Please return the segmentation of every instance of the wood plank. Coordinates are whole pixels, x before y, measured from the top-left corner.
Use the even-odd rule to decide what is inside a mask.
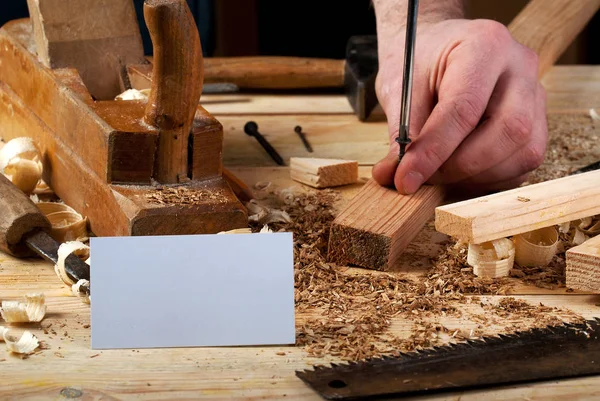
[[[569,249],[566,253],[566,286],[578,290],[588,291],[593,293],[600,294],[600,234],[586,241],[580,245]]]
[[[570,176],[535,184],[438,207],[435,212],[435,226],[438,231],[465,242],[476,244],[570,221],[600,213],[600,170],[586,173]]]
[[[398,264],[404,250],[417,235],[433,214],[435,208],[444,202],[444,190],[440,187],[427,185],[420,188],[415,194],[408,196],[401,195],[394,189],[382,187],[371,178],[356,196],[336,218],[332,224],[329,241],[328,258],[331,262],[341,265],[351,265],[383,271],[394,271],[398,269]]]
[[[246,122],[253,119],[258,125],[258,130],[278,152],[289,166],[290,157],[307,157],[355,160],[361,165],[373,165],[384,157],[389,151],[389,140],[386,122],[360,124],[353,115],[316,115],[306,116],[302,115],[284,116],[272,115],[258,116],[250,115],[248,116],[222,116],[218,118],[223,126],[224,133],[223,152],[223,163],[228,167],[242,166],[247,167],[272,166],[276,164],[254,138],[245,134],[243,128]],[[306,150],[294,129],[295,125],[300,125],[313,149],[312,154]]]
[[[539,77],[543,76],[552,66],[587,24],[600,7],[600,0],[581,0],[577,1],[567,0],[532,0],[525,7],[511,22],[508,27],[512,35],[521,43],[535,51],[539,57]]]
[[[357,161],[337,159],[305,158],[293,157],[290,160],[290,175],[293,180],[300,182],[315,188],[326,188],[354,184],[358,179],[358,165]]]

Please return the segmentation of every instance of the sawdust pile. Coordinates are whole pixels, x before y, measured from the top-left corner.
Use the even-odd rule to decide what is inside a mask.
[[[538,305],[533,305],[507,297],[496,306],[498,300],[464,294],[506,294],[516,280],[511,278],[489,279],[475,277],[466,262],[466,247],[450,243],[432,262],[432,266],[424,277],[334,266],[326,261],[329,228],[335,216],[334,206],[338,196],[335,190],[317,190],[296,193],[289,189],[279,191],[272,189],[267,196],[264,192],[260,197],[263,203],[286,212],[292,218],[290,223],[274,223],[270,225],[273,230],[293,232],[295,248],[295,296],[297,315],[297,345],[304,347],[310,356],[319,357],[333,356],[346,360],[359,360],[367,357],[390,354],[441,345],[456,340],[501,333],[509,333],[534,327],[542,327],[564,321],[579,321],[583,319],[569,311]],[[261,225],[255,224],[253,231],[260,231]]]
[[[197,188],[175,187],[162,187],[161,186],[154,188],[157,190],[145,195],[146,201],[153,204],[171,205],[176,204],[197,204],[204,203],[209,200],[213,200],[224,197],[221,193]]]

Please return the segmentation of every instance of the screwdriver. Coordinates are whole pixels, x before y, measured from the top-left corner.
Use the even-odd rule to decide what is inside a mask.
[[[414,54],[416,34],[416,29],[418,9],[418,0],[408,0],[408,6],[406,32],[403,76],[402,99],[400,121],[399,134],[395,141],[400,145],[399,154],[399,162],[401,161],[406,151],[406,147],[411,141],[409,137],[409,129],[412,92],[412,86],[414,66]]]

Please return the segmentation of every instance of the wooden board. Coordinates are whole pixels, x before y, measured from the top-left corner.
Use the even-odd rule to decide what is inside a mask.
[[[435,222],[436,230],[468,243],[480,243],[582,218],[595,215],[600,213],[600,171],[590,172],[548,181],[494,194],[438,207],[435,212]]]
[[[352,265],[371,269],[387,271],[398,271],[399,261],[405,249],[433,215],[434,209],[444,201],[444,191],[439,186],[423,186],[415,194],[408,196],[401,195],[394,189],[382,187],[371,178],[336,218],[331,227],[328,250],[328,261],[341,265]]]
[[[353,115],[315,115],[305,116],[301,115],[281,116],[222,116],[217,119],[222,123],[224,132],[223,163],[228,167],[243,166],[249,167],[274,166],[277,165],[254,138],[244,134],[243,126],[250,120],[257,122],[259,131],[277,151],[288,165],[290,157],[307,157],[355,160],[361,165],[373,165],[387,155],[389,148],[389,140],[386,122],[370,123],[359,123]],[[295,125],[300,125],[313,149],[312,154],[306,150],[294,129]]]
[[[315,188],[326,188],[353,184],[357,182],[358,178],[358,165],[357,161],[337,159],[305,158],[293,157],[290,160],[290,174],[292,179]]]
[[[592,292],[597,294],[600,293],[600,235],[588,240],[578,246],[569,249],[566,253],[566,285],[574,289]]]

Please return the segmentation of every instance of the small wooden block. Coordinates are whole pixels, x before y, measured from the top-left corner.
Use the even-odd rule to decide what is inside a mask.
[[[477,244],[546,227],[595,215],[600,213],[600,170],[565,177],[451,204],[438,207],[435,212],[435,226],[437,231],[446,234],[464,242]]]
[[[577,246],[569,249],[566,253],[566,284],[567,288],[600,294],[600,234]]]
[[[358,162],[349,160],[335,159],[312,158],[290,157],[290,174],[292,179],[315,188],[325,188],[353,184],[357,182],[358,178]]]
[[[370,269],[386,271],[394,270],[403,251],[419,233],[422,228],[434,215],[435,208],[443,203],[444,193],[443,187],[424,185],[415,194],[408,196],[399,194],[396,190],[381,186],[371,178],[336,218],[332,224],[329,241],[328,257],[330,262],[340,265],[352,265]]]

